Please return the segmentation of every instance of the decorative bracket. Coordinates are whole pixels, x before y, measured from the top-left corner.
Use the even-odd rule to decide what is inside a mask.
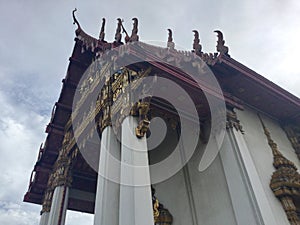
[[[226,115],[227,119],[226,126],[227,129],[231,129],[235,128],[237,130],[235,131],[240,131],[243,135],[244,133],[244,131],[242,125],[240,124],[240,120],[238,120],[236,112],[235,113],[233,109],[228,109]]]
[[[139,138],[145,137],[144,136],[148,130],[149,129],[150,121],[145,119],[143,120],[141,120],[135,130],[136,132],[136,136]]]
[[[150,104],[149,102],[141,101],[139,103],[138,101],[136,108],[135,106],[134,114],[139,116],[140,120],[139,125],[136,127],[135,132],[136,130],[136,135],[138,138],[142,138],[145,135],[149,128],[150,122],[147,115],[149,111]]]

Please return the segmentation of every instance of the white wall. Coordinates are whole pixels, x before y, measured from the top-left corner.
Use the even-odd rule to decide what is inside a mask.
[[[271,177],[275,169],[272,164],[273,164],[273,157],[272,152],[270,146],[269,146],[260,121],[255,111],[246,108],[244,111],[236,110],[239,121],[240,120],[244,130],[245,134],[243,135],[249,150],[261,182],[271,208],[274,213],[275,219],[279,224],[284,225],[289,225],[286,215],[279,200],[275,197],[272,191],[269,186],[271,179]],[[271,137],[278,146],[282,154],[288,159],[295,163],[295,165],[299,168],[300,165],[296,155],[285,133],[281,127],[280,127],[279,123],[267,117],[268,116],[261,115],[265,125],[271,133]]]
[[[222,165],[219,155],[208,169],[203,172],[198,171],[200,156],[204,146],[201,143],[197,148],[194,154],[187,165],[177,173],[166,181],[153,185],[156,190],[156,195],[160,201],[170,212],[173,216],[173,225],[180,225],[184,224],[189,225],[232,225],[237,224],[235,218]],[[168,138],[169,147],[173,146],[177,138],[175,134]],[[167,147],[166,144],[160,147]],[[160,151],[155,151],[157,155]]]

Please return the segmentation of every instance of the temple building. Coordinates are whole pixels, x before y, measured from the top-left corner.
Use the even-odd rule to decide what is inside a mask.
[[[198,30],[191,31],[192,51],[178,51],[173,40],[173,32],[169,28],[165,47],[154,46],[139,41],[137,17],[132,19],[133,28],[130,35],[125,29],[123,20],[118,19],[114,42],[105,41],[105,19],[103,19],[99,37],[95,38],[84,32],[76,18],[74,9],[73,14],[74,22],[77,26],[75,42],[58,101],[54,105],[50,121],[46,128],[47,136],[44,144],[40,146],[37,161],[32,172],[28,189],[23,201],[41,205],[40,225],[65,225],[67,209],[94,214],[94,225],[236,225],[300,225],[300,144],[300,99],[238,62],[230,56],[221,31],[216,30],[217,45],[214,53],[203,53]]]

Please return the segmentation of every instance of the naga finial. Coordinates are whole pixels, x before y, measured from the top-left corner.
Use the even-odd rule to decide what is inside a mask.
[[[105,22],[106,22],[105,18],[102,18],[102,23],[100,32],[99,36],[99,40],[102,42],[106,42],[104,41],[105,35]]]
[[[191,31],[194,32],[194,36],[193,49],[193,53],[194,51],[197,55],[201,56],[202,54],[202,45],[200,43],[199,32],[196,30]]]
[[[115,42],[120,43],[121,43],[122,34],[121,33],[122,25],[122,21],[119,17],[117,20],[118,21],[115,37]]]
[[[213,31],[217,33],[218,40],[217,41],[217,45],[216,47],[218,52],[221,52],[219,53],[227,55],[229,56],[228,52],[229,50],[227,46],[225,46],[225,40],[224,40],[222,32],[218,30]]]
[[[138,41],[139,39],[139,37],[137,33],[138,33],[138,19],[136,18],[132,18],[133,22],[133,27],[130,39],[130,41]]]
[[[72,12],[73,19],[73,23],[74,25],[77,24],[78,28],[81,28],[79,23],[75,16],[75,11],[76,13],[77,9],[76,7]]]
[[[167,47],[171,49],[174,49],[175,47],[175,43],[173,41],[173,34],[171,29],[167,29],[168,31],[168,38]]]

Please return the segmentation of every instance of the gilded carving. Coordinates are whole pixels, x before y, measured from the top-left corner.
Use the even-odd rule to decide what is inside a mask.
[[[62,186],[70,186],[72,181],[72,178],[70,172],[71,158],[70,158],[66,155],[59,155],[57,160],[55,164],[55,170],[53,175],[54,177],[53,184],[52,182],[53,187]]]
[[[135,130],[136,132],[136,136],[139,138],[145,137],[144,136],[148,130],[149,129],[150,121],[145,119],[144,119],[142,120],[141,120]]]
[[[227,118],[226,127],[228,129],[233,129],[233,127],[236,131],[240,131],[243,135],[244,133],[244,131],[241,124],[240,125],[240,120],[238,120],[236,112],[235,113],[233,109],[231,110],[228,109],[226,114]]]
[[[274,194],[280,201],[286,213],[287,217],[289,221],[292,225],[300,225],[300,220],[297,214],[300,206],[297,207],[295,199],[300,197],[300,175],[297,170],[297,168],[294,163],[289,160],[282,155],[278,148],[277,144],[272,139],[269,131],[266,127],[259,115],[261,123],[263,127],[264,133],[266,136],[274,158],[273,165],[276,169],[272,176],[270,184],[270,188],[271,188]]]
[[[145,101],[140,101],[136,104],[135,104],[131,111],[131,115],[135,116],[139,116],[139,123],[135,130],[136,134],[137,137],[140,138],[144,137],[149,128],[150,122],[148,118],[148,114],[150,105],[150,103]],[[149,99],[148,100],[149,102]]]
[[[52,185],[54,178],[53,174],[50,174],[48,179],[47,188],[44,194],[43,202],[42,205],[42,209],[41,214],[45,212],[50,212],[52,201],[53,193],[54,189],[53,189]]]
[[[173,218],[168,209],[164,208],[164,207],[159,201],[156,197],[155,194],[155,190],[156,189],[152,188],[152,195],[153,211],[154,221],[154,225],[171,225],[173,222]]]
[[[285,131],[287,136],[291,143],[293,148],[294,148],[296,154],[297,154],[299,160],[300,158],[300,130],[299,126],[294,126],[296,125],[287,124],[289,125],[285,125],[284,128]]]
[[[51,181],[52,189],[53,189],[58,186],[71,186],[72,178],[70,172],[71,174],[71,165],[72,159],[69,155],[69,151],[70,149],[68,147],[71,141],[72,136],[73,134],[71,130],[67,132],[66,132],[61,149],[60,149],[58,157],[54,165],[54,169],[52,174],[50,175],[51,177]]]

